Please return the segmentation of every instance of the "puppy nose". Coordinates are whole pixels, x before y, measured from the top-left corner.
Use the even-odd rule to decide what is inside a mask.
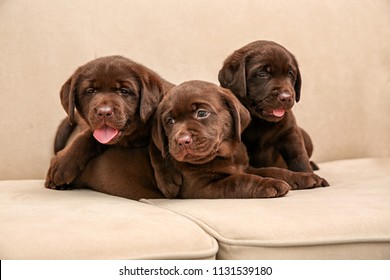
[[[179,145],[182,146],[186,146],[191,144],[192,143],[192,139],[190,135],[186,134],[182,135],[179,135],[176,140]]]
[[[97,114],[100,118],[104,118],[111,117],[113,113],[113,111],[111,107],[109,106],[104,106],[97,108]]]
[[[292,99],[292,95],[288,92],[283,92],[281,93],[280,93],[278,97],[280,101],[285,103],[286,102],[291,102],[293,98]]]

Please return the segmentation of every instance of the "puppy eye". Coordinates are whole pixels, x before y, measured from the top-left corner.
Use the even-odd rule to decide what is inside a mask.
[[[207,118],[210,114],[211,113],[205,110],[197,110],[195,114],[195,117],[199,119],[202,119]]]
[[[175,122],[175,121],[172,117],[168,117],[166,120],[166,123],[170,125],[174,124]]]
[[[87,88],[85,92],[88,94],[93,94],[97,91],[96,90],[95,88],[88,88],[88,90]]]
[[[260,68],[257,72],[257,77],[262,78],[266,78],[270,76],[271,74],[271,68],[268,66],[264,66],[266,67]]]
[[[120,95],[130,95],[132,93],[130,89],[126,88],[121,88],[117,90],[117,93]]]
[[[289,78],[294,79],[295,79],[295,77],[294,72],[290,70],[288,73]]]

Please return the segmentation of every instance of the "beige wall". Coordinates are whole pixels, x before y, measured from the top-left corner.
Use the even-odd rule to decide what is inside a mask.
[[[295,54],[300,64],[303,78],[302,98],[294,109],[299,122],[312,136],[315,146],[314,159],[320,162],[336,159],[369,156],[390,156],[390,1],[384,0],[276,1],[254,0],[147,0],[124,0],[120,1],[104,0],[34,0],[1,0],[0,5],[0,135],[0,179],[23,178],[44,178],[51,154],[53,138],[56,127],[65,114],[60,105],[58,94],[60,87],[78,66],[96,57],[114,54],[120,54],[147,65],[175,84],[192,79],[202,79],[217,83],[217,74],[226,56],[236,49],[254,40],[263,39],[273,40],[282,44]]]

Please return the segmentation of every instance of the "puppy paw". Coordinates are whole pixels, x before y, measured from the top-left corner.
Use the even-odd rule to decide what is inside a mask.
[[[270,198],[283,196],[287,194],[291,188],[289,184],[281,180],[272,179],[268,178],[265,178],[259,190],[259,194],[261,198]]]
[[[45,188],[56,190],[70,190],[75,188],[71,185],[62,185],[58,186],[53,183],[50,179],[46,179],[45,184]]]
[[[321,177],[316,174],[312,173],[296,172],[290,179],[288,183],[290,184],[291,188],[295,190],[302,189],[307,189],[319,187],[324,187],[329,186],[329,184],[325,179]]]
[[[175,172],[176,170],[172,172],[165,173],[164,176],[158,176],[156,173],[156,179],[158,187],[162,193],[163,193],[166,198],[174,198],[178,196],[183,181],[181,173],[177,172]]]
[[[45,187],[52,189],[63,190],[72,188],[70,184],[72,183],[79,173],[80,169],[76,161],[72,161],[72,160],[66,157],[62,157],[61,155],[57,155],[52,159],[47,175],[45,183]]]

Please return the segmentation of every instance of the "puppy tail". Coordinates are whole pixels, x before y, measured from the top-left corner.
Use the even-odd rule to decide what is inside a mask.
[[[77,123],[76,122],[72,124],[68,121],[68,118],[64,118],[60,124],[58,128],[55,136],[54,145],[54,153],[56,154],[65,147],[72,133],[77,125]]]

